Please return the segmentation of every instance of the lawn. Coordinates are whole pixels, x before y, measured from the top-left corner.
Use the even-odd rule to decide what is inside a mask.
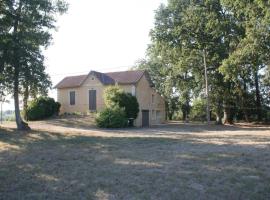
[[[270,199],[270,127],[230,126],[219,126],[174,124],[144,129],[101,130],[85,126],[73,128],[72,119],[66,121],[62,120],[53,123],[52,121],[32,123],[33,131],[24,133],[13,130],[13,125],[8,124],[0,129],[0,199],[107,199],[111,200],[116,199],[227,199]]]

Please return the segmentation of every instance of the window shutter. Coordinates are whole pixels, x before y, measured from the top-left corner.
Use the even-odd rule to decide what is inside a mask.
[[[70,94],[70,105],[75,105],[75,91],[71,91]]]

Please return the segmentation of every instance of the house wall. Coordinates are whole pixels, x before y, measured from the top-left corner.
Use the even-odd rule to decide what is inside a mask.
[[[60,114],[61,113],[67,113],[78,112],[87,113],[89,110],[89,90],[94,89],[92,90],[96,90],[97,100],[97,111],[101,111],[104,106],[103,94],[104,86],[95,76],[91,75],[85,80],[85,81],[81,87],[74,88],[60,89],[57,90],[58,94],[58,100],[61,104]],[[69,98],[69,92],[71,91],[75,91],[75,105],[70,105]]]
[[[82,85],[83,86],[75,88],[59,89],[57,90],[58,94],[58,100],[61,104],[60,112],[61,114],[66,113],[78,112],[85,113],[89,112],[89,90],[96,90],[97,100],[97,111],[101,111],[105,107],[104,100],[103,95],[104,97],[104,89],[108,86],[104,86],[94,75],[89,75],[89,76]],[[144,75],[136,85],[118,85],[126,92],[131,93],[137,97],[140,108],[139,112],[138,117],[135,121],[136,126],[142,126],[142,110],[149,110],[149,120],[150,118],[149,124],[152,125],[162,123],[165,121],[165,103],[163,99],[154,89],[150,87],[148,81]],[[69,99],[70,101],[69,92],[71,91],[75,91],[75,105],[70,105]],[[154,100],[152,103],[152,93],[154,96]]]
[[[137,84],[136,89],[136,96],[140,106],[140,110],[138,116],[138,117],[135,121],[136,126],[142,126],[142,110],[149,110],[149,124],[152,125],[163,123],[165,122],[165,102],[163,98],[154,89],[149,86],[149,83],[144,74],[144,76],[141,79]],[[154,95],[154,100],[152,103],[152,95]],[[156,114],[158,110],[158,117]]]

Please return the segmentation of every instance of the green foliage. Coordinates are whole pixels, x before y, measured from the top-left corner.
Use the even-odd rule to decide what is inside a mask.
[[[109,86],[104,92],[104,97],[105,105],[108,107],[120,106],[119,107],[124,109],[126,117],[136,119],[138,115],[139,109],[139,105],[136,97],[131,95],[130,93],[126,93],[121,89],[117,86]]]
[[[208,78],[208,83],[210,90],[209,98],[212,111],[216,116],[216,119],[220,124],[222,116],[228,117],[228,121],[236,116],[238,112],[242,119],[244,117],[248,122],[251,109],[253,113],[251,117],[255,115],[258,121],[262,120],[264,115],[263,110],[263,105],[269,105],[270,97],[269,71],[270,49],[270,32],[269,28],[270,20],[270,6],[269,1],[253,0],[255,1],[229,0],[192,1],[180,0],[168,0],[167,5],[162,4],[156,12],[155,25],[150,34],[152,42],[147,50],[147,55],[145,59],[141,60],[137,67],[148,70],[157,90],[166,98],[167,114],[169,118],[182,109],[184,119],[189,113],[189,108],[192,100],[200,97],[205,90],[204,65],[203,58],[205,55]],[[238,108],[236,113],[232,106]],[[177,100],[175,107],[175,99]]]
[[[104,101],[106,106],[109,107],[113,106],[118,105],[119,100],[120,102],[120,97],[124,92],[120,87],[116,86],[111,86],[107,87],[104,91]]]
[[[204,121],[206,118],[206,100],[204,99],[198,98],[194,100],[192,106],[190,117],[190,119],[197,121],[197,120],[202,121]]]
[[[53,98],[45,97],[40,97],[30,102],[30,104],[26,111],[25,115],[27,120],[33,121],[36,120],[41,120],[50,117],[54,115],[58,115],[58,114],[60,110],[60,103],[56,102],[55,102]]]
[[[98,127],[107,128],[115,128],[126,127],[128,124],[128,119],[131,118],[136,119],[139,111],[139,105],[136,97],[128,93],[125,93],[122,89],[117,86],[110,86],[104,90],[104,99],[106,107],[104,110],[99,113],[96,117],[96,122]]]
[[[123,93],[121,94],[120,95],[119,101],[118,103],[121,108],[124,108],[125,113],[127,117],[127,118],[131,118],[136,119],[138,115],[139,109],[139,105],[136,97],[131,95],[130,93]]]
[[[116,106],[112,107],[108,107],[104,109],[104,110],[97,114],[96,121],[97,126],[101,128],[122,128],[127,126],[127,123],[128,121],[125,114],[124,109],[119,107],[120,106]]]
[[[51,85],[51,81],[45,69],[43,50],[50,45],[52,38],[52,30],[56,28],[56,20],[59,15],[67,11],[67,3],[63,0],[44,0],[40,1],[34,0],[8,0],[0,2],[0,69],[1,73],[0,78],[0,85],[4,85],[6,91],[14,96],[17,129],[24,129],[28,126],[21,120],[19,105],[19,94],[24,93],[24,102],[27,102],[29,95],[35,98],[37,94],[46,94]]]

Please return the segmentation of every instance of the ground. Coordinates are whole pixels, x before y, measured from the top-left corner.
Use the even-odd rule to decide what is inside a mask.
[[[101,130],[86,123],[92,119],[71,117],[67,119],[49,120],[42,122],[29,123],[33,129],[31,132],[18,132],[13,128],[14,124],[5,124],[0,130],[0,199],[98,199],[102,200],[127,199],[246,199],[270,199],[270,126],[222,126],[194,124],[185,124],[177,123],[142,129],[137,128],[116,130]]]

